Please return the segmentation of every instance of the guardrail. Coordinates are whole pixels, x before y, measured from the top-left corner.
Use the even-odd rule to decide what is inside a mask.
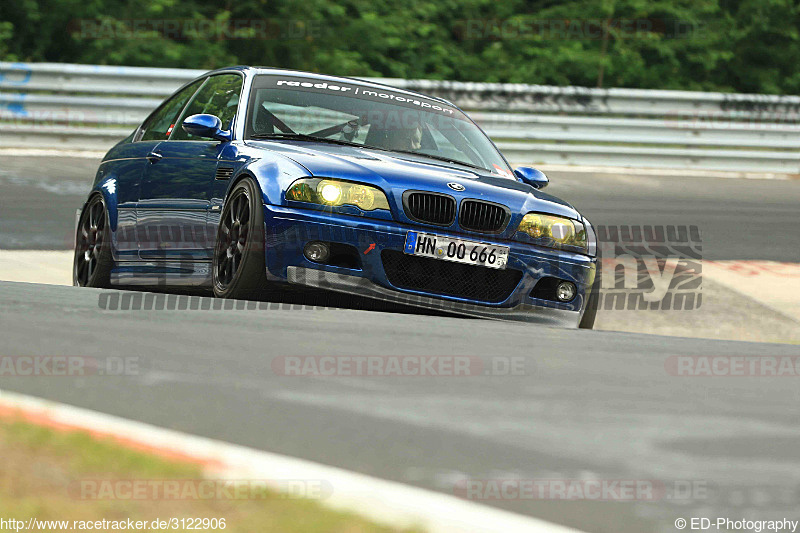
[[[601,89],[513,84],[477,83],[426,80],[372,79],[389,85],[443,97],[462,107],[482,126],[511,161],[531,163],[719,170],[800,174],[800,96],[734,94],[612,88]],[[152,109],[179,86],[204,72],[196,70],[57,64],[0,63],[0,146],[104,150],[135,128]]]

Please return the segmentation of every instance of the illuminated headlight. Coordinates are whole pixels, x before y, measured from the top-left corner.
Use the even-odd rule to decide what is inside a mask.
[[[326,183],[318,187],[319,194],[324,202],[331,205],[335,204],[339,201],[342,196],[342,189],[340,185],[333,183]]]
[[[536,244],[553,248],[586,253],[588,248],[587,232],[583,224],[579,221],[557,216],[538,213],[529,213],[523,217],[518,229],[533,239]]]
[[[330,206],[353,205],[364,211],[370,211],[378,209],[390,210],[388,201],[384,193],[379,189],[368,185],[321,178],[304,178],[294,182],[286,193],[286,199],[289,200]]]

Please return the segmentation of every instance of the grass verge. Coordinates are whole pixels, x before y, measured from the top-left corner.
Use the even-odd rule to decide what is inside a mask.
[[[292,532],[315,533],[320,532],[365,533],[397,531],[370,522],[355,515],[329,510],[313,499],[287,497],[267,490],[245,491],[246,496],[192,497],[193,491],[182,491],[182,497],[152,497],[152,491],[144,498],[130,498],[126,483],[157,480],[157,487],[166,482],[192,488],[204,480],[202,468],[196,465],[171,461],[126,448],[110,440],[99,439],[79,431],[59,431],[34,425],[18,419],[0,419],[0,518],[73,521],[122,520],[146,521],[191,518],[225,519],[225,532]],[[87,482],[104,487],[126,487],[112,492],[97,491],[81,492]]]

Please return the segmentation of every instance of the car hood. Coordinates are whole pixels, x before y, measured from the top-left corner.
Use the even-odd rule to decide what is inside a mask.
[[[399,206],[404,190],[421,190],[449,194],[457,199],[470,198],[500,203],[509,207],[513,213],[542,212],[579,219],[579,213],[567,202],[510,178],[460,165],[441,162],[412,154],[400,154],[386,151],[330,144],[289,141],[248,141],[249,146],[277,152],[304,167],[312,176],[343,179],[376,185],[392,195]],[[458,183],[464,187],[464,191],[456,191],[449,187],[448,183]]]

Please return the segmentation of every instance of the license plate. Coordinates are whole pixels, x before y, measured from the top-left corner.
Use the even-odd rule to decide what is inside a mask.
[[[499,269],[506,268],[509,251],[509,247],[501,246],[425,233],[408,231],[404,249],[405,254],[427,257],[444,260]]]

